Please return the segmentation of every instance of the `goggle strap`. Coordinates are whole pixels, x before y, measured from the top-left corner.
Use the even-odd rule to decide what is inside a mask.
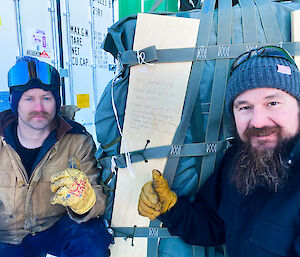
[[[29,61],[28,63],[28,67],[29,77],[30,79],[35,78],[37,78],[37,74],[35,62]]]
[[[288,61],[298,69],[298,68],[293,59],[291,55],[284,49],[274,46],[265,46],[267,47],[262,47],[258,49],[253,49],[248,52],[245,53],[240,55],[235,61],[232,65],[230,71],[230,76],[234,70],[240,65],[251,58],[252,57],[258,55],[256,56],[267,57],[271,57],[282,58]],[[269,48],[270,50],[274,50],[273,54],[268,53]],[[276,54],[274,49],[278,50],[277,51]],[[282,54],[277,54],[280,53]]]

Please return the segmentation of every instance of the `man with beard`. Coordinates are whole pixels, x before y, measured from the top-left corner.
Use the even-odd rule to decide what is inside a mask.
[[[138,210],[140,214],[153,220],[157,218],[162,221],[172,235],[181,236],[187,243],[205,246],[214,246],[226,243],[229,257],[253,257],[300,256],[300,153],[299,128],[300,72],[288,52],[281,48],[273,46],[266,46],[243,54],[234,61],[231,70],[231,75],[227,85],[225,109],[233,121],[236,138],[230,148],[226,151],[221,167],[217,169],[198,192],[193,202],[184,196],[177,196],[175,192],[170,190],[166,181],[158,170],[153,170],[153,180],[145,184],[140,195]]]
[[[95,154],[95,146],[91,135],[79,124],[71,120],[63,119],[58,113],[61,104],[60,93],[60,76],[56,69],[50,65],[35,58],[29,57],[22,57],[8,72],[8,83],[10,91],[11,110],[4,111],[0,115],[0,209],[0,256],[23,256],[30,257],[41,256],[49,253],[58,256],[109,256],[108,246],[112,239],[106,227],[103,219],[98,217],[105,211],[105,196],[98,182],[99,171],[96,166]]]

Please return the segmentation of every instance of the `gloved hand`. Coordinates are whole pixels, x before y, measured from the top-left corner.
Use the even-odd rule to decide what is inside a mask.
[[[164,213],[174,206],[177,201],[177,196],[175,192],[171,191],[168,185],[167,181],[159,171],[154,169],[152,172],[153,177],[153,181],[146,183],[143,187],[139,198],[138,211],[140,215],[147,217],[152,220],[156,219],[160,215]]]
[[[70,207],[75,213],[79,214],[83,214],[89,211],[94,205],[96,201],[96,197],[95,192],[90,183],[85,173],[78,169],[72,168],[68,168],[63,171],[51,176],[51,191],[56,193],[51,200],[51,204],[59,204]]]

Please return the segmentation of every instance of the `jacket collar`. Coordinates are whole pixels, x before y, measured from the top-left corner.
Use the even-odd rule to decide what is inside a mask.
[[[11,124],[17,120],[17,116],[14,115],[11,110],[7,110],[0,113],[0,136],[3,136],[4,138],[4,132],[7,127]]]
[[[291,152],[289,156],[288,163],[290,166],[294,166],[296,162],[298,162],[300,159],[300,141],[298,141],[295,145]]]

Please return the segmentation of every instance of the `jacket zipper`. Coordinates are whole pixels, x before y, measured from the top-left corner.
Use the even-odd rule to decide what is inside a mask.
[[[54,144],[54,145],[48,152],[45,156],[48,155],[45,161],[43,161],[44,157],[39,164],[34,170],[31,175],[30,180],[29,178],[27,197],[26,195],[25,204],[25,219],[24,228],[27,229],[32,225],[29,221],[30,215],[29,217],[29,213],[31,215],[33,214],[29,211],[30,203],[30,199],[32,195],[34,188],[30,188],[30,184],[35,173],[37,169],[42,169],[43,166],[47,164],[50,160],[56,153],[56,144]],[[40,174],[39,181],[42,175],[42,172],[40,172],[39,176]],[[28,192],[30,192],[30,195],[28,195]],[[31,232],[34,233],[34,231]]]
[[[15,171],[20,173],[22,177],[25,184],[26,184],[27,188],[29,187],[28,178],[27,174],[24,173],[25,169],[18,154],[16,152],[4,139],[3,137],[2,140],[4,147],[6,147],[8,153],[11,159],[11,162],[13,167]]]

